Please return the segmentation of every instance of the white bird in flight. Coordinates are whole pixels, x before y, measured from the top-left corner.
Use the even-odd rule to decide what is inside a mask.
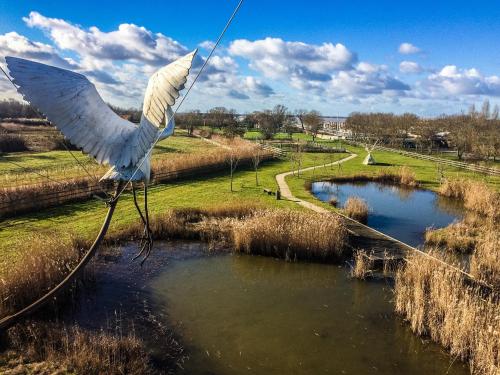
[[[131,181],[135,204],[145,227],[138,257],[146,250],[145,260],[149,254],[152,246],[152,235],[149,225],[149,217],[147,207],[147,185],[150,179],[151,164],[150,160],[151,154],[150,150],[157,141],[169,137],[173,132],[175,126],[172,108],[185,84],[197,49],[160,69],[150,77],[144,97],[142,116],[138,126],[122,118],[112,111],[99,95],[94,85],[83,75],[67,70],[15,57],[5,58],[13,82],[23,98],[43,113],[70,142],[92,156],[100,164],[106,164],[112,167],[100,180]],[[143,181],[145,192],[145,218],[137,204],[134,181]]]

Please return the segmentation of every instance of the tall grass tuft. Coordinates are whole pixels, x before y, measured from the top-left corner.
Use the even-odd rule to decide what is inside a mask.
[[[500,306],[493,296],[484,297],[478,287],[467,286],[462,274],[425,256],[416,254],[409,258],[405,267],[397,271],[395,289],[395,308],[410,324],[413,331],[420,335],[428,335],[435,341],[440,343],[450,351],[451,355],[465,361],[469,360],[472,374],[500,374]],[[432,255],[439,256],[439,251],[433,251]]]
[[[368,211],[369,211],[367,203],[362,199],[358,197],[349,197],[345,203],[343,210],[346,216],[363,223],[366,223],[368,218]]]
[[[291,260],[300,259],[325,260],[338,260],[343,258],[346,254],[347,230],[339,217],[332,215],[326,216],[318,213],[300,212],[285,210],[264,210],[245,220],[234,224],[233,231],[234,247],[236,251],[247,253],[278,257]]]
[[[371,274],[373,266],[373,262],[370,259],[366,251],[364,250],[357,250],[354,254],[354,265],[351,271],[351,276],[359,279],[364,280],[367,276]]]

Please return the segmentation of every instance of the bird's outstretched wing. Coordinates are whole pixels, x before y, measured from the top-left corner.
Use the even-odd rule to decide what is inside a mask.
[[[108,164],[126,167],[143,157],[151,144],[157,136],[157,129],[151,126],[141,129],[142,136],[144,142],[134,147],[128,145],[136,135],[139,129],[136,125],[123,119],[113,112],[100,96],[95,87],[85,76],[70,71],[15,57],[6,57],[7,66],[19,93],[29,102],[43,113],[63,134],[69,141],[87,153],[91,155],[101,164]]]
[[[169,122],[173,120],[173,113],[171,108],[179,96],[179,92],[183,89],[188,77],[192,62],[197,50],[194,51],[182,57],[159,70],[150,77],[144,98],[143,111],[141,124],[148,122],[153,125],[159,128],[164,126],[169,127]]]

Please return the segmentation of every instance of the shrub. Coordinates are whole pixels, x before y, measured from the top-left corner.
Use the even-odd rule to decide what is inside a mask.
[[[19,152],[27,151],[28,147],[26,141],[23,137],[17,135],[9,134],[0,134],[0,153]]]

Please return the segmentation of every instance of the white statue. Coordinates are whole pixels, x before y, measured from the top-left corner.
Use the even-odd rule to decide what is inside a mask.
[[[134,202],[144,224],[144,236],[138,256],[145,252],[145,258],[149,255],[152,245],[152,235],[149,226],[149,216],[147,210],[147,187],[150,177],[150,165],[151,149],[157,141],[166,138],[172,134],[175,127],[172,108],[186,82],[196,50],[158,70],[149,80],[144,97],[143,112],[139,126],[122,118],[112,111],[99,95],[94,85],[84,76],[74,72],[15,57],[6,57],[7,66],[19,93],[50,120],[70,142],[95,158],[99,164],[107,164],[113,167],[100,180],[131,181],[134,195]],[[141,212],[136,199],[134,181],[143,181],[145,192],[145,217]]]

